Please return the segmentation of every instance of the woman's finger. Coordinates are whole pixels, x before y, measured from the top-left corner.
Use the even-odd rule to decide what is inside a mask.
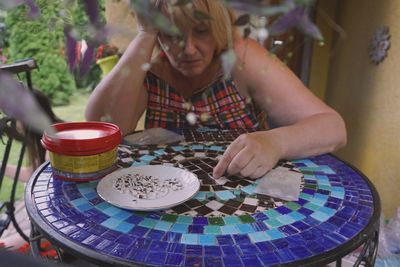
[[[240,140],[236,139],[229,145],[224,153],[218,163],[214,168],[213,173],[213,177],[217,179],[218,178],[222,176],[226,171],[229,165],[235,156],[243,149],[244,145]]]

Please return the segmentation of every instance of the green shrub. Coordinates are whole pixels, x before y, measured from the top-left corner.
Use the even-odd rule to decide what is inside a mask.
[[[29,18],[29,11],[27,5],[22,5],[8,13],[6,17],[6,27],[9,32],[9,62],[25,58],[34,58],[37,62],[39,66],[39,71],[32,71],[32,77],[33,85],[41,90],[52,99],[53,103],[57,105],[67,104],[70,97],[76,89],[74,78],[70,72],[63,54],[64,41],[63,24],[64,26],[63,16],[60,15],[62,10],[62,1],[55,1],[39,0],[35,2],[40,8],[40,14],[36,19]]]

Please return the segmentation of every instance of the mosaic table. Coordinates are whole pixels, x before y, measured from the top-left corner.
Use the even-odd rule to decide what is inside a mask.
[[[301,192],[298,201],[286,201],[255,193],[258,181],[232,176],[216,181],[210,177],[213,168],[229,143],[244,130],[226,131],[212,130],[183,131],[186,141],[172,145],[130,146],[120,145],[118,167],[159,164],[184,168],[194,172],[201,182],[200,192],[192,199],[180,205],[163,211],[139,212],[121,209],[101,200],[96,191],[97,182],[81,183],[66,182],[53,179],[49,163],[43,164],[35,173],[28,183],[25,194],[26,206],[33,225],[33,235],[44,236],[57,246],[70,253],[98,264],[169,266],[319,266],[336,260],[339,266],[341,257],[364,245],[359,260],[372,265],[376,255],[379,224],[380,204],[379,197],[373,185],[357,170],[332,155],[325,155],[304,159],[280,162],[279,166],[301,177]]]

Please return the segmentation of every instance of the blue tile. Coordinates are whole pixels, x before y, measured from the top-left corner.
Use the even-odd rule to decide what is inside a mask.
[[[204,233],[204,226],[202,225],[189,225],[188,229],[188,233],[195,233],[200,234]]]
[[[222,259],[219,257],[204,257],[204,266],[207,267],[223,267]]]
[[[183,254],[172,253],[168,253],[165,262],[166,265],[175,266],[180,266],[182,265],[184,261],[184,257]]]
[[[263,265],[256,256],[257,255],[252,255],[254,256],[242,256],[241,259],[243,263],[244,266],[253,266],[251,267],[263,266]]]
[[[141,237],[145,236],[150,229],[143,227],[139,226],[135,226],[130,232],[130,234],[135,235],[133,236]]]
[[[275,253],[278,257],[281,263],[287,263],[295,260],[295,258],[293,254],[291,253],[290,249],[283,249],[275,251]]]
[[[185,252],[188,255],[203,256],[203,246],[199,245],[186,245]]]
[[[142,250],[148,250],[152,242],[151,240],[146,239],[142,238],[138,238],[133,244],[132,247],[133,249]]]
[[[155,240],[152,242],[151,243],[150,247],[149,247],[151,251],[156,252],[162,252],[162,253],[166,252],[168,246],[168,242],[158,241]]]
[[[191,267],[199,266],[203,266],[203,262],[202,257],[190,256],[186,256],[185,259],[184,266]]]
[[[226,245],[222,246],[219,247],[222,249],[223,255],[228,256],[233,256],[240,255],[240,252],[236,246]]]
[[[167,256],[167,254],[166,253],[154,252],[149,252],[147,258],[146,262],[147,264],[156,265],[163,265],[165,263]]]
[[[298,246],[296,247],[290,248],[290,250],[294,256],[298,258],[299,259],[303,259],[312,256],[312,254],[309,250],[302,246]]]
[[[264,242],[259,242],[255,244],[258,248],[263,254],[266,252],[271,252],[275,250],[275,248],[271,242],[270,241],[266,241]]]
[[[227,245],[233,245],[235,243],[231,235],[217,235],[216,237],[218,241],[218,243],[220,246]]]
[[[206,245],[208,246],[204,246],[204,256],[217,257],[221,257],[222,255],[222,251],[220,247],[220,246],[211,245],[213,246]]]
[[[307,248],[312,252],[315,254],[319,254],[325,251],[325,248],[317,242],[313,241],[307,243]]]
[[[280,238],[282,239],[272,240],[271,243],[279,250],[286,248],[290,247],[289,246],[289,242],[284,238]]]
[[[129,248],[127,246],[120,244],[119,244],[113,248],[110,252],[110,254],[116,257],[124,258],[128,253],[129,252]]]
[[[278,212],[283,215],[288,214],[292,212],[292,210],[284,206],[281,206],[274,209],[274,210]]]
[[[235,241],[236,244],[241,245],[239,244],[244,244],[251,243],[251,241],[247,234],[246,236],[245,234],[243,235],[242,235],[237,234],[233,235],[233,237]]]
[[[227,257],[222,257],[223,262],[225,266],[234,267],[244,267],[244,266],[241,261],[240,257],[236,256],[231,256]]]
[[[258,255],[258,257],[262,263],[266,266],[270,266],[279,264],[280,262],[280,260],[275,253],[268,252],[270,253],[264,253],[260,255]]]
[[[163,238],[163,241],[172,242],[179,242],[181,238],[181,233],[171,232],[166,232]]]
[[[259,251],[256,245],[249,243],[247,244],[242,244],[238,245],[239,248],[242,254],[242,255],[246,256],[255,254],[259,254]]]
[[[161,240],[162,240],[165,234],[165,232],[163,231],[151,229],[147,234],[146,237],[147,238],[160,241]]]
[[[208,218],[206,217],[194,217],[193,220],[193,225],[208,225]]]
[[[122,244],[129,247],[130,246],[137,240],[137,237],[128,235],[122,235],[114,242],[121,244]]]

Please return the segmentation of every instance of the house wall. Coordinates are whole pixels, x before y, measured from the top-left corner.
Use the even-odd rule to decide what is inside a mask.
[[[373,0],[348,0],[338,1],[336,22],[344,29],[345,37],[337,35],[331,46],[329,73],[327,81],[326,102],[342,114],[346,122],[348,133],[348,145],[337,153],[341,158],[351,163],[363,172],[374,184],[378,190],[382,201],[382,206],[385,217],[393,217],[396,207],[400,206],[400,140],[399,136],[400,130],[400,77],[399,72],[400,52],[398,48],[400,44],[400,26],[398,22],[400,14],[400,1],[396,0],[377,1]],[[389,26],[391,35],[391,47],[385,60],[378,65],[372,64],[369,55],[369,42],[376,29],[383,25]]]

